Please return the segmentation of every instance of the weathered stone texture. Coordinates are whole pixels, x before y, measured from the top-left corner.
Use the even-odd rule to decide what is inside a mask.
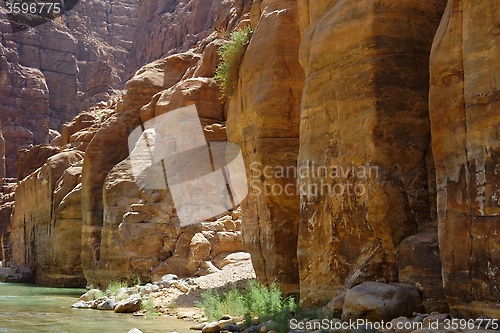
[[[28,267],[33,270],[36,281],[42,284],[65,287],[86,285],[80,263],[81,220],[58,220],[57,215],[58,204],[54,205],[53,197],[63,197],[58,194],[63,183],[67,177],[68,168],[81,162],[83,154],[77,151],[66,151],[50,157],[42,167],[20,182],[16,190],[16,205],[12,214],[11,226],[12,260],[15,265]],[[76,185],[74,181],[71,185]]]
[[[16,158],[17,149],[50,142],[47,136],[49,128],[60,131],[64,123],[70,121],[78,112],[91,106],[100,101],[105,101],[122,90],[127,61],[137,20],[138,0],[110,1],[81,0],[75,8],[59,19],[25,31],[13,33],[7,20],[3,5],[0,9],[0,30],[2,37],[0,44],[0,98],[2,102],[0,108],[0,120],[6,143],[6,165],[8,177],[17,177]]]
[[[438,240],[437,230],[433,228],[429,228],[413,236],[410,236],[401,243],[398,250],[398,281],[418,286],[422,295],[424,313],[430,313],[434,312],[449,313],[449,308],[444,296],[443,286],[441,272],[442,268]]]
[[[293,173],[282,176],[276,174],[280,168],[296,167],[299,145],[299,122],[300,102],[304,79],[304,73],[298,61],[300,37],[299,33],[297,5],[296,1],[266,1],[253,6],[260,6],[262,13],[257,22],[251,22],[256,28],[241,65],[239,83],[235,95],[230,101],[227,126],[229,140],[239,144],[242,149],[245,162],[249,167],[247,173],[250,189],[247,199],[242,203],[243,217],[243,232],[246,248],[251,254],[258,279],[265,283],[277,282],[282,285],[287,292],[298,292],[298,283],[296,246],[299,218],[299,198],[297,194],[296,183]],[[287,193],[283,192],[286,187]]]
[[[130,71],[135,71],[141,66],[152,61],[168,55],[184,52],[192,48],[198,43],[210,35],[216,26],[222,31],[231,31],[249,9],[252,0],[231,0],[227,1],[217,0],[191,0],[180,2],[173,0],[164,1],[144,0],[139,3],[139,19],[141,23],[135,32],[130,59]]]
[[[500,301],[500,276],[498,271],[500,266],[500,205],[500,161],[499,119],[500,115],[500,61],[500,37],[499,22],[500,4],[496,1],[483,1],[449,0],[447,8],[434,42],[431,57],[431,75],[430,108],[432,128],[432,144],[437,176],[439,229],[439,239],[445,292],[453,313],[473,317],[484,314],[496,319],[500,316],[498,305]]]
[[[431,221],[426,158],[430,143],[430,126],[428,112],[428,60],[431,44],[445,5],[443,0],[425,1],[314,1],[300,0],[299,4],[302,36],[300,59],[307,76],[303,93],[301,115],[299,168],[305,171],[300,174],[299,184],[301,191],[301,220],[298,245],[302,301],[308,304],[321,304],[334,297],[340,296],[352,286],[367,280],[397,281],[397,261],[396,250],[403,239],[417,232],[418,228]],[[317,170],[321,167],[326,169],[326,175]]]
[[[18,180],[22,180],[27,176],[32,173],[40,167],[46,162],[48,158],[58,153],[59,152],[59,148],[48,145],[40,145],[30,148],[24,148],[19,150],[17,156],[17,160]]]

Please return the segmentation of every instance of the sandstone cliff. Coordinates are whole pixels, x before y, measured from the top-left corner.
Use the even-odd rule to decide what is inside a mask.
[[[443,0],[422,2],[418,1],[360,1],[355,4],[349,1],[322,2],[302,1],[304,19],[302,26],[301,61],[307,77],[302,99],[299,167],[313,166],[327,170],[326,176],[311,169],[299,178],[299,185],[305,190],[301,195],[301,222],[299,234],[299,257],[301,280],[301,295],[305,302],[322,303],[321,295],[327,299],[335,297],[352,286],[366,280],[397,281],[397,249],[402,240],[414,234],[431,221],[430,189],[427,159],[430,142],[430,127],[428,105],[429,77],[428,73],[430,48],[445,5]]]
[[[3,6],[0,10],[0,31],[2,35],[0,50],[0,97],[2,101],[0,108],[0,118],[3,133],[6,143],[6,172],[8,177],[16,177],[16,156],[18,148],[50,142],[47,134],[49,129],[60,131],[64,123],[70,121],[78,112],[91,106],[100,101],[106,101],[123,87],[123,80],[127,61],[137,20],[137,0],[115,2],[106,1],[81,0],[75,8],[56,20],[29,30],[13,33],[7,19]]]
[[[38,165],[36,157],[48,152],[45,146],[36,146],[21,153],[17,158],[23,174],[35,171],[21,181],[17,191],[18,205],[12,216],[13,261],[17,265],[33,268],[37,282],[52,285],[80,285],[85,282],[103,287],[113,280],[132,280],[138,277],[145,282],[171,272],[185,277],[219,270],[231,253],[244,251],[239,216],[237,212],[191,227],[181,228],[169,190],[148,190],[140,187],[134,180],[129,158],[128,136],[132,130],[154,117],[187,105],[196,104],[207,141],[226,141],[224,104],[217,86],[212,78],[217,64],[217,48],[222,42],[214,32],[190,51],[160,59],[141,68],[127,84],[123,98],[102,103],[79,115],[71,122],[64,125],[60,139],[61,152]],[[60,162],[69,155],[79,157],[70,163]],[[63,259],[61,253],[65,248],[68,255]]]
[[[298,292],[299,288],[296,250],[299,219],[299,198],[295,184],[294,175],[264,177],[268,170],[277,172],[280,167],[292,167],[296,165],[299,148],[299,120],[301,96],[304,82],[304,72],[298,60],[300,37],[298,23],[298,13],[296,1],[267,1],[255,3],[252,9],[251,25],[255,30],[241,65],[238,88],[230,103],[228,125],[229,139],[241,145],[246,163],[250,189],[249,195],[242,205],[244,220],[243,227],[245,243],[252,256],[252,261],[258,278],[266,283],[270,283],[276,280],[283,284],[287,292]],[[286,193],[278,190],[284,188],[288,189]]]
[[[129,73],[148,61],[128,82],[123,96],[88,109],[63,127],[58,149],[38,146],[18,154],[22,179],[16,192],[16,206],[12,221],[13,256],[17,264],[35,268],[37,281],[59,286],[86,282],[100,286],[117,279],[156,279],[168,272],[187,276],[213,271],[232,252],[249,251],[258,279],[265,283],[277,282],[288,293],[300,292],[302,304],[327,305],[325,310],[347,318],[365,316],[363,301],[382,295],[397,295],[397,300],[409,299],[408,304],[393,303],[411,312],[451,311],[456,316],[499,318],[498,269],[498,62],[498,5],[492,0],[479,3],[468,0],[397,1],[393,0],[326,1],[292,0],[142,2],[138,10],[139,26],[132,40]],[[207,141],[223,141],[227,138],[241,147],[247,167],[249,194],[239,210],[194,226],[181,227],[169,189],[148,190],[134,181],[126,138],[134,128],[162,114],[196,103]],[[235,95],[224,101],[213,79],[218,49],[226,32],[250,24],[254,31],[239,68],[239,77]],[[3,46],[2,89],[43,97],[35,98],[45,115],[50,113],[50,87],[44,73],[20,62],[13,42]],[[23,144],[38,132],[14,127],[5,131]],[[206,14],[209,23],[196,20]],[[67,250],[69,261],[59,256]],[[5,198],[12,200],[7,186]]]
[[[498,24],[500,5],[494,1],[480,3],[463,0],[450,0],[434,42],[431,57],[430,111],[432,127],[432,143],[437,176],[439,229],[439,240],[443,270],[443,280],[447,298],[454,312],[471,317],[485,314],[497,318],[500,313],[498,306],[500,298],[498,268],[500,264],[499,247],[500,218],[499,199],[500,192],[499,155],[500,143],[498,133],[500,110],[499,82],[500,32]]]

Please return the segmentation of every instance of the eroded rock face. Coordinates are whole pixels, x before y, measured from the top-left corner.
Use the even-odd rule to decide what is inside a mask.
[[[306,304],[320,304],[343,293],[352,286],[367,280],[397,281],[397,261],[396,250],[403,239],[417,232],[418,228],[432,220],[428,188],[426,158],[430,143],[430,126],[428,112],[428,60],[431,44],[445,5],[444,0],[422,1],[314,1],[300,0],[299,5],[301,20],[302,40],[300,58],[307,77],[302,99],[299,166],[299,185],[301,189],[301,221],[298,245],[298,256],[300,265],[301,297]]]
[[[139,21],[143,23],[138,26],[133,41],[130,62],[130,70],[134,71],[143,65],[165,56],[181,53],[193,48],[196,44],[212,34],[214,26],[223,31],[231,31],[236,25],[244,14],[249,11],[252,0],[232,0],[228,1],[218,0],[191,0],[180,2],[173,0],[164,1],[146,0],[139,3]]]
[[[227,123],[229,140],[240,145],[245,161],[250,188],[249,197],[242,203],[243,217],[243,232],[246,249],[251,253],[253,263],[258,279],[265,283],[278,282],[288,292],[298,292],[298,284],[296,246],[299,220],[299,201],[294,173],[278,175],[280,168],[296,167],[299,145],[299,122],[300,102],[304,79],[304,73],[298,61],[300,39],[296,1],[266,1],[253,5],[258,7],[262,14],[253,18],[252,26],[256,28],[241,65],[238,88],[230,103]]]
[[[105,121],[95,135],[92,141],[86,150],[82,178],[82,201],[83,215],[82,248],[82,264],[88,281],[98,281],[95,270],[99,270],[100,252],[102,235],[104,206],[103,201],[103,189],[106,176],[114,167],[128,156],[128,136],[141,122],[139,108],[149,103],[154,95],[180,80],[191,63],[193,57],[172,56],[155,62],[142,68],[127,84],[127,92],[117,107],[117,112]]]
[[[31,267],[37,282],[45,285],[66,287],[86,285],[80,263],[81,225],[81,219],[74,218],[62,219],[57,218],[60,212],[58,203],[53,201],[52,197],[68,199],[69,195],[64,196],[61,191],[68,192],[73,186],[63,186],[64,181],[69,178],[71,185],[75,185],[78,181],[74,179],[78,172],[72,172],[70,177],[68,169],[80,163],[84,155],[78,151],[66,151],[50,157],[42,167],[21,181],[16,190],[16,205],[12,214],[11,225],[12,261],[17,266]]]
[[[7,177],[17,177],[16,154],[18,149],[49,142],[48,132],[49,128],[60,131],[64,123],[70,121],[79,111],[86,109],[100,101],[106,101],[123,87],[123,80],[137,20],[138,0],[130,0],[117,2],[107,1],[82,0],[74,9],[55,21],[24,31],[13,33],[8,22],[3,5],[0,11],[0,30],[2,37],[0,44],[0,98],[2,102],[0,108],[0,120],[6,143]]]
[[[46,162],[48,158],[58,153],[59,152],[59,148],[48,145],[40,145],[29,148],[19,149],[17,156],[17,161],[18,179],[21,180],[27,176],[32,173],[40,167]]]
[[[2,156],[5,167],[5,172],[2,177],[17,177],[16,157],[18,148],[44,143],[48,132],[49,104],[48,100],[49,94],[45,78],[40,70],[24,66],[20,62],[16,43],[8,38],[7,34],[0,43],[0,117],[5,147]],[[8,24],[0,17],[0,32],[8,28]]]
[[[228,221],[211,221],[213,225],[187,231],[180,228],[173,203],[166,190],[150,191],[139,188],[133,179],[128,160],[128,135],[143,122],[183,106],[199,104],[200,118],[208,141],[226,141],[224,105],[217,86],[212,78],[217,62],[217,48],[223,41],[214,33],[192,50],[160,59],[141,68],[127,84],[123,97],[100,103],[79,115],[64,126],[57,144],[64,153],[82,154],[84,163],[68,166],[61,174],[53,175],[54,184],[48,187],[36,172],[25,178],[26,183],[19,192],[20,208],[15,217],[16,239],[36,240],[47,245],[47,239],[59,241],[48,245],[43,251],[21,242],[15,244],[15,265],[31,267],[35,270],[37,282],[53,283],[52,277],[57,273],[64,274],[67,265],[75,272],[77,265],[89,283],[104,286],[118,278],[131,280],[138,276],[144,281],[151,280],[153,268],[182,275],[205,274],[217,267],[210,261],[217,256],[222,261],[233,252],[243,251],[240,222],[237,217]],[[69,245],[58,238],[75,239],[77,232],[80,236],[79,257],[75,256],[76,246],[70,249],[66,259],[74,261],[74,266],[61,262],[46,262],[52,260],[51,255]],[[28,174],[34,167],[24,162],[44,148],[38,146],[25,152],[20,159]],[[49,194],[45,201],[30,206],[35,192],[28,190],[39,187]],[[46,230],[48,212],[52,213],[52,224],[60,227],[52,236],[37,234]],[[229,5],[225,4],[227,11],[219,14],[238,18]],[[24,231],[19,224],[28,215],[30,228]],[[95,84],[100,85],[98,77],[89,77]],[[183,248],[181,239],[187,239],[187,246]],[[70,224],[75,234],[68,235]],[[200,235],[215,229],[215,234]],[[41,273],[40,267],[47,268],[49,272]],[[34,216],[42,216],[39,222],[34,221]],[[68,284],[69,276],[61,280]],[[96,63],[94,68],[104,70]],[[82,21],[73,24],[88,24]],[[47,163],[39,171],[45,170]],[[200,242],[203,237],[207,243]]]
[[[15,202],[15,192],[17,185],[16,179],[10,178],[4,178],[1,180],[0,197],[0,260],[6,268],[11,259],[10,227],[10,220],[12,212]]]
[[[431,75],[430,108],[432,128],[432,144],[437,176],[439,229],[439,241],[443,271],[443,280],[447,299],[454,314],[473,317],[484,314],[497,319],[500,315],[498,305],[500,301],[499,244],[500,224],[499,191],[500,177],[500,140],[498,134],[498,122],[500,111],[499,87],[500,63],[498,16],[500,5],[497,1],[476,2],[459,0],[450,0],[434,42],[431,57]]]

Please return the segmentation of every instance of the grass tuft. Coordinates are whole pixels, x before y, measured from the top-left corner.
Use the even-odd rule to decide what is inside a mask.
[[[279,288],[274,284],[268,287],[262,285],[255,281],[250,281],[246,289],[231,289],[225,296],[211,290],[201,294],[203,301],[197,305],[204,308],[205,314],[209,320],[219,320],[222,316],[227,315],[234,317],[244,317],[247,324],[249,325],[252,318],[258,317],[261,322],[272,320],[278,324],[275,329],[279,332],[288,332],[288,324],[293,312],[297,311],[298,305],[293,297],[284,298]]]
[[[108,293],[111,295],[116,295],[117,291],[122,288],[127,288],[128,286],[129,285],[125,282],[119,281],[114,281],[109,284],[106,290],[106,293]]]
[[[239,76],[239,70],[242,59],[248,45],[253,34],[253,30],[248,25],[248,27],[234,31],[230,34],[228,42],[221,46],[218,51],[221,61],[216,70],[214,78],[218,84],[223,97],[231,97],[234,93],[236,89]]]

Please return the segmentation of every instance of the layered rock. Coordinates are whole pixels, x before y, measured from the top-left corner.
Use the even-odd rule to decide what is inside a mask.
[[[0,119],[6,143],[7,177],[17,177],[15,164],[17,149],[49,142],[48,132],[49,128],[60,131],[64,123],[69,121],[80,111],[100,101],[106,101],[121,89],[127,61],[137,20],[137,0],[121,1],[104,1],[82,0],[75,8],[56,20],[28,30],[14,33],[13,34],[2,6],[0,10],[0,29],[2,36],[0,51],[1,62],[0,71],[1,81],[0,96],[2,103],[0,110]]]
[[[181,228],[169,190],[150,190],[142,188],[135,182],[129,158],[128,135],[135,127],[155,117],[187,105],[196,104],[201,122],[205,127],[207,141],[225,140],[224,109],[218,88],[213,79],[204,77],[192,77],[201,64],[208,61],[194,52],[186,52],[161,59],[143,67],[128,83],[128,89],[122,101],[118,103],[117,112],[103,124],[86,151],[83,172],[83,235],[82,262],[87,280],[96,285],[105,285],[118,278],[125,280],[140,276],[142,281],[149,281],[168,273],[184,276],[207,273],[215,267],[210,261],[222,252],[237,252],[243,250],[239,221],[228,223],[219,230],[221,222],[206,222],[205,226]],[[196,239],[205,237],[208,247],[202,247]],[[215,70],[216,61],[206,73],[211,76]],[[208,232],[215,229],[215,234],[200,236],[202,232]],[[97,171],[102,176],[96,177]]]
[[[59,152],[59,148],[49,145],[39,145],[34,147],[21,149],[18,152],[17,160],[18,178],[20,180],[24,179],[27,176],[35,171],[45,163],[49,157],[53,156]]]
[[[0,194],[0,260],[3,264],[3,266],[7,266],[10,261],[11,257],[10,228],[10,220],[12,212],[15,202],[15,191],[17,186],[16,179],[3,178],[1,181]]]
[[[498,22],[499,3],[495,1],[476,2],[460,0],[450,0],[434,42],[431,57],[431,75],[430,108],[432,128],[432,143],[437,176],[439,229],[439,241],[445,292],[453,313],[473,318],[479,315],[487,315],[493,318],[500,317],[499,260],[500,209],[499,205],[500,161],[500,140],[498,134],[498,121],[500,113],[499,82],[499,62],[500,52],[498,46],[500,38]]]
[[[64,221],[57,218],[59,205],[57,201],[67,199],[66,195],[73,187],[68,185],[67,178],[71,179],[71,185],[75,185],[75,173],[68,174],[68,168],[81,164],[84,155],[78,151],[66,151],[50,157],[43,166],[20,182],[16,190],[16,205],[12,214],[11,229],[12,259],[16,266],[30,267],[37,282],[48,285],[65,287],[74,286],[81,286],[85,284],[80,262],[81,220],[73,219]]]
[[[298,292],[298,283],[296,245],[299,220],[299,200],[294,172],[279,173],[280,169],[286,170],[295,169],[299,147],[299,119],[301,95],[304,81],[304,73],[298,61],[300,39],[296,1],[266,1],[254,3],[251,25],[255,30],[241,64],[238,87],[234,97],[230,101],[227,127],[230,141],[240,144],[245,161],[250,190],[248,197],[242,204],[244,241],[247,249],[251,254],[256,274],[260,281],[267,283],[277,282],[288,292]],[[254,14],[257,9],[260,15]]]
[[[224,31],[231,31],[250,8],[253,0],[232,0],[228,1],[216,0],[192,0],[180,2],[173,0],[164,1],[146,0],[139,3],[139,19],[141,23],[136,31],[134,36],[130,60],[130,71],[134,71],[143,65],[165,56],[184,52],[192,48],[199,42],[210,36],[215,28]]]
[[[82,251],[82,264],[88,281],[94,282],[98,280],[94,271],[99,269],[99,263],[101,255],[101,235],[103,224],[103,190],[106,177],[111,170],[128,156],[128,136],[141,122],[139,108],[149,103],[153,96],[157,93],[179,81],[193,61],[193,55],[177,55],[166,59],[162,59],[144,67],[127,83],[127,92],[124,96],[123,101],[118,104],[116,113],[109,118],[96,133],[92,141],[86,150],[82,179],[82,198],[83,220]]]
[[[0,97],[2,102],[0,106],[0,117],[5,147],[1,158],[5,161],[5,173],[1,176],[17,177],[16,158],[18,148],[45,142],[48,132],[49,101],[48,101],[49,93],[45,78],[40,70],[24,66],[20,63],[17,45],[14,41],[10,40],[7,33],[0,43]],[[9,27],[5,20],[0,19],[0,31],[5,31]]]
[[[367,280],[397,281],[397,261],[396,250],[401,242],[431,220],[431,207],[429,197],[426,158],[430,143],[430,126],[428,112],[428,59],[432,40],[444,8],[444,0],[423,2],[417,1],[313,1],[301,0],[299,4],[302,31],[301,60],[307,76],[302,101],[300,131],[299,184],[301,191],[301,221],[298,245],[302,302],[320,304],[329,299],[339,296],[341,306],[342,294],[352,286]]]
[[[243,250],[240,224],[237,219],[207,222],[205,226],[187,230],[180,228],[173,203],[168,190],[153,191],[142,189],[135,183],[127,157],[129,153],[128,135],[143,122],[183,106],[197,104],[207,141],[226,141],[224,103],[220,97],[219,89],[212,78],[217,64],[217,48],[223,41],[217,38],[220,34],[213,33],[191,51],[160,59],[141,68],[127,84],[123,97],[98,104],[63,126],[60,137],[54,139],[62,153],[85,157],[81,164],[67,165],[63,170],[51,171],[53,162],[60,154],[52,157],[39,169],[21,181],[18,191],[19,208],[14,212],[13,227],[14,262],[18,267],[26,266],[34,269],[36,280],[41,283],[66,285],[81,282],[82,274],[89,283],[103,286],[116,279],[131,280],[139,276],[145,281],[151,280],[153,270],[158,267],[157,274],[165,271],[181,275],[206,273],[217,268],[209,261],[225,262],[228,255]],[[36,146],[19,155],[22,176],[33,171],[40,162],[30,156],[42,156],[48,147]],[[64,258],[57,259],[63,248],[69,246],[63,237],[73,241],[73,247],[69,248],[67,257],[73,264],[66,263]],[[210,249],[205,255],[198,254],[200,241],[204,236]],[[86,26],[89,30],[93,21],[79,20],[74,16],[71,24]],[[230,6],[220,14],[238,18]],[[49,173],[51,182],[44,181],[45,173]],[[99,24],[92,29],[99,31],[104,27]],[[46,198],[33,204],[37,196]],[[23,228],[24,219],[29,227]],[[61,36],[62,44],[67,36]],[[77,44],[86,49],[88,45]],[[187,239],[187,247],[182,246]]]

